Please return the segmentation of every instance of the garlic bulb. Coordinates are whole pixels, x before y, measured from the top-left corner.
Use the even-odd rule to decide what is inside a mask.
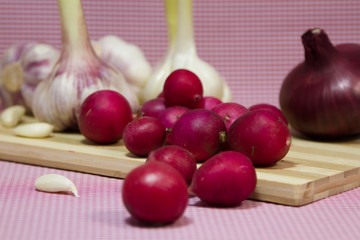
[[[35,180],[35,188],[40,191],[49,192],[58,192],[69,191],[73,193],[75,197],[79,197],[77,189],[73,182],[71,180],[64,176],[59,174],[47,174],[39,177]]]
[[[96,91],[104,89],[110,89],[120,92],[127,99],[131,106],[135,112],[139,105],[138,99],[120,72],[100,60],[96,55],[92,47],[89,39],[81,3],[81,0],[58,0],[59,11],[60,15],[62,36],[62,49],[60,58],[53,70],[48,77],[37,86],[32,104],[33,111],[36,118],[40,121],[48,122],[54,126],[54,131],[62,131],[68,129],[77,129],[77,118],[81,104],[87,96]]]
[[[173,0],[166,0],[164,1],[168,33],[168,46],[167,53],[163,59],[156,65],[143,91],[143,102],[152,99],[156,98],[162,91],[163,85],[166,79],[170,74],[173,71],[172,66],[172,61],[175,50],[176,44],[177,17],[177,7]]]
[[[176,34],[175,47],[168,61],[167,65],[165,65],[162,73],[152,77],[145,88],[144,94],[147,101],[160,93],[167,76],[169,75],[168,70],[168,65],[170,65],[170,72],[171,72],[177,69],[184,68],[194,72],[200,79],[203,85],[204,91],[204,96],[211,96],[216,97],[225,102],[231,101],[231,93],[229,87],[224,79],[220,75],[213,66],[212,66],[198,57],[193,34],[192,11],[192,0],[166,0],[165,2],[166,6],[173,5],[172,7],[166,7],[166,11],[176,6],[177,12]],[[168,25],[170,29],[172,25]],[[150,94],[145,92],[150,91]],[[171,15],[168,12],[167,15]]]
[[[149,78],[152,72],[152,68],[150,64],[147,60],[144,53],[137,45],[127,42],[119,37],[112,35],[108,35],[101,38],[97,41],[98,45],[98,50],[94,52],[96,52],[102,61],[114,67],[122,73],[132,89],[138,96],[140,99],[141,92]]]
[[[1,60],[0,66],[1,68],[1,95],[3,95],[6,100],[4,107],[6,107],[17,104],[25,105],[27,112],[31,112],[31,107],[32,97],[36,87],[40,81],[44,80],[51,71],[55,63],[59,59],[60,52],[49,44],[37,42],[26,42],[28,43],[15,44],[9,47],[5,52]]]

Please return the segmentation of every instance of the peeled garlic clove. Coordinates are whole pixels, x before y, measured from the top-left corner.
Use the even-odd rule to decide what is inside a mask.
[[[6,127],[13,127],[17,125],[21,119],[25,114],[25,107],[20,105],[15,105],[7,108],[2,112],[0,117],[2,125]]]
[[[5,89],[12,93],[18,92],[23,84],[23,73],[21,65],[17,62],[9,64],[2,68],[0,77],[3,85]]]
[[[53,125],[47,123],[41,122],[37,122],[39,123],[34,123],[24,124],[14,128],[14,132],[17,136],[33,138],[42,138],[49,137],[53,131]]]
[[[59,174],[47,174],[37,178],[35,182],[35,188],[38,190],[46,192],[59,192],[68,191],[72,192],[75,196],[75,197],[79,197],[77,189],[73,182],[71,180],[64,176]]]

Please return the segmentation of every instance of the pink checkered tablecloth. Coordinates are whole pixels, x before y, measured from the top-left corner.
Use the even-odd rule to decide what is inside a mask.
[[[360,239],[360,188],[356,189],[301,207],[292,207],[248,200],[238,207],[225,209],[205,207],[197,198],[191,198],[184,216],[174,224],[162,227],[147,227],[139,225],[131,219],[121,200],[121,193],[122,180],[94,175],[15,163],[0,160],[0,240],[88,239],[275,239]],[[194,25],[197,48],[199,56],[213,65],[225,78],[230,85],[234,100],[246,106],[261,102],[265,102],[278,105],[278,94],[282,81],[289,70],[303,59],[303,51],[300,38],[301,34],[309,28],[318,27],[325,29],[334,44],[349,42],[360,42],[360,0],[281,1],[263,0],[194,0]],[[115,34],[141,47],[151,64],[155,65],[165,54],[167,47],[167,33],[162,0],[82,0],[90,36],[95,39],[108,34]],[[11,43],[39,40],[47,42],[60,48],[61,42],[57,4],[55,0],[0,0],[0,56]],[[79,191],[80,199],[68,194],[50,194],[34,190],[34,180],[45,173],[57,173],[65,175],[75,183]]]
[[[122,203],[121,190],[123,180],[100,176],[0,161],[0,240],[43,240],[118,239],[124,240],[163,239],[181,240],[218,239],[274,239],[281,240],[328,239],[359,239],[360,220],[360,188],[350,191],[301,207],[292,207],[248,200],[244,201],[240,206],[233,208],[214,208],[203,205],[198,198],[191,198],[184,214],[178,221],[171,225],[160,227],[147,227],[139,224],[132,219]],[[48,173],[57,173],[65,176],[72,180],[78,189],[80,197],[76,198],[72,194],[40,192],[34,189],[35,178]]]

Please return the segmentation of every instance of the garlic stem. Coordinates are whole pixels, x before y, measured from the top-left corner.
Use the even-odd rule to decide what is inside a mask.
[[[161,93],[164,83],[169,74],[173,71],[172,66],[173,57],[175,52],[177,35],[177,6],[178,0],[164,0],[166,18],[168,34],[168,47],[167,52],[164,58],[157,64],[152,73],[148,81],[143,90],[143,97],[142,102],[155,98]]]
[[[179,0],[177,5],[178,11],[178,23],[182,23],[181,24],[177,24],[177,29],[176,50],[177,54],[196,54],[196,50],[194,36],[193,26],[192,5],[192,0]]]
[[[58,4],[61,23],[62,38],[62,42],[63,54],[71,52],[73,55],[86,53],[89,51],[83,51],[86,49],[92,49],[89,39],[88,33],[83,12],[82,7],[81,0],[58,0]]]
[[[177,4],[178,0],[164,0],[167,26],[168,26],[168,47],[171,48],[175,47],[175,45],[177,34]]]

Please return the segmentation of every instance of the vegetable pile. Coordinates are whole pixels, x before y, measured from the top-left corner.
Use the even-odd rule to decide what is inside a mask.
[[[226,82],[215,69],[197,56],[192,27],[192,0],[165,0],[169,39],[169,49],[164,61],[153,70],[142,52],[138,47],[112,35],[105,36],[96,41],[90,41],[80,0],[58,0],[61,25],[62,47],[61,52],[46,44],[36,42],[12,45],[5,53],[1,62],[0,100],[1,124],[5,127],[13,129],[17,136],[38,138],[50,136],[53,131],[77,130],[89,141],[95,144],[113,144],[120,141],[133,156],[146,158],[144,164],[132,170],[125,179],[122,189],[122,198],[126,208],[135,219],[148,224],[167,224],[178,220],[187,208],[189,195],[194,195],[210,206],[225,207],[238,206],[255,191],[257,180],[255,168],[272,166],[285,157],[290,149],[292,139],[289,126],[308,136],[324,139],[352,136],[360,133],[360,44],[344,44],[333,46],[324,30],[316,28],[308,30],[302,36],[305,53],[305,60],[289,72],[283,83],[280,93],[280,109],[272,105],[262,103],[247,107],[231,101],[231,93]],[[26,113],[34,115],[38,123],[17,126]],[[43,186],[55,176],[38,181],[40,190],[53,191]],[[75,187],[68,188],[60,184],[54,191],[60,189],[71,190],[77,195]]]
[[[153,200],[152,192],[161,191],[161,194],[177,195],[184,191],[179,187],[170,187],[161,182],[163,176],[162,165],[153,165],[152,162],[160,162],[170,166],[182,177],[180,181],[177,173],[168,177],[170,182],[176,181],[180,186],[186,183],[189,194],[194,195],[210,206],[225,207],[232,207],[237,206],[255,191],[257,180],[255,166],[267,167],[284,158],[290,149],[291,137],[286,118],[279,109],[272,105],[266,104],[258,104],[247,108],[237,103],[231,102],[224,103],[216,97],[203,97],[202,84],[194,73],[186,69],[178,69],[169,74],[164,83],[162,92],[154,99],[147,100],[139,109],[138,114],[124,129],[123,142],[128,151],[137,156],[146,158],[145,164],[131,171],[129,177],[125,178],[123,192],[123,200],[131,215],[142,222],[156,224],[162,224],[171,223],[180,217],[175,213],[166,220],[155,218],[153,209],[170,213],[174,212],[174,207],[164,203],[163,199]],[[184,211],[183,202],[179,200],[176,208]],[[147,192],[151,200],[147,200],[143,192]]]

